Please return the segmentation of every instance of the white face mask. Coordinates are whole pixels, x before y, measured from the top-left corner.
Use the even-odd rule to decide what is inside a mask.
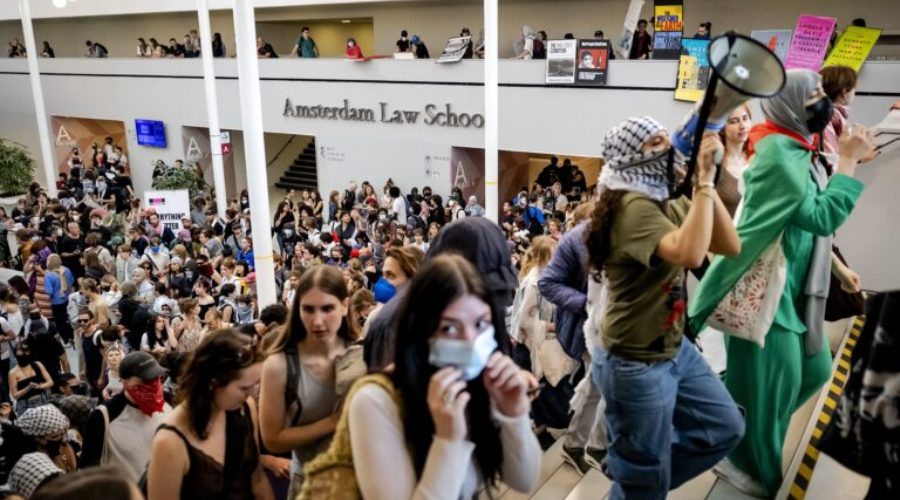
[[[463,380],[469,381],[479,376],[483,371],[490,357],[498,346],[495,337],[495,329],[491,326],[484,330],[472,341],[454,339],[434,338],[429,341],[430,348],[429,363],[433,366],[440,368],[452,366],[461,371]]]
[[[348,47],[352,47],[351,48],[355,46],[355,43],[353,42],[348,42]]]

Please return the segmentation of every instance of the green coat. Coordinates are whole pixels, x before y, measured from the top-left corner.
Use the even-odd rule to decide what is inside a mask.
[[[746,188],[743,208],[737,226],[742,245],[741,253],[734,257],[716,256],[694,294],[689,309],[692,331],[701,331],[706,320],[725,296],[761,254],[783,231],[782,246],[787,260],[787,280],[774,322],[785,329],[800,334],[806,332],[807,328],[802,319],[806,301],[805,288],[816,236],[829,236],[848,218],[865,185],[848,176],[837,174],[831,178],[826,189],[819,191],[811,172],[811,152],[796,140],[783,134],[773,133],[756,142],[756,153],[744,175]]]

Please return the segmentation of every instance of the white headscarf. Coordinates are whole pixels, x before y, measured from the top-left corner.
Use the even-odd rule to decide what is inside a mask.
[[[601,156],[606,160],[597,183],[605,189],[639,192],[654,200],[663,201],[669,198],[668,181],[667,152],[646,153],[641,151],[643,144],[650,138],[668,130],[649,115],[641,118],[633,117],[628,119],[611,129],[605,136],[601,150]]]
[[[769,99],[761,100],[762,111],[767,119],[775,124],[793,131],[811,140],[813,135],[807,127],[806,102],[810,94],[814,92],[821,80],[821,76],[813,71],[805,69],[793,69],[786,72],[786,83],[781,93]]]

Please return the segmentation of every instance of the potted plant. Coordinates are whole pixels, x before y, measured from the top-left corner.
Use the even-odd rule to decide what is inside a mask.
[[[194,199],[203,195],[207,191],[208,187],[201,170],[194,164],[183,167],[167,167],[161,170],[160,174],[153,179],[152,184],[153,189],[158,190],[175,190],[186,189],[190,190],[190,199]]]
[[[16,197],[25,193],[34,179],[35,160],[29,156],[25,146],[17,143],[0,138],[0,198]]]

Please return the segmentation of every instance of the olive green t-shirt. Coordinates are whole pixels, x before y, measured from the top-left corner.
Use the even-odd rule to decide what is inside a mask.
[[[690,201],[684,197],[665,203],[659,203],[639,193],[628,193],[623,198],[613,223],[610,238],[611,252],[605,264],[609,290],[608,302],[601,328],[603,346],[611,353],[626,359],[649,362],[671,359],[677,354],[685,324],[685,282],[684,269],[664,261],[655,255],[656,248],[663,237],[680,226],[690,207]]]

